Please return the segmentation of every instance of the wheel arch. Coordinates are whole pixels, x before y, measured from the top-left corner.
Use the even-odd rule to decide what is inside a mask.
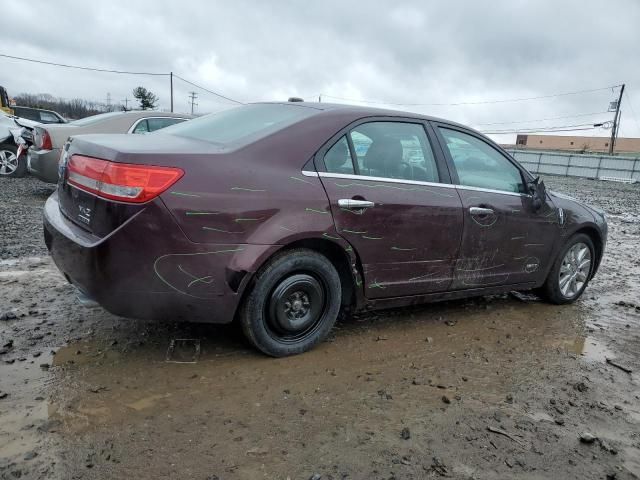
[[[364,297],[362,287],[362,266],[359,258],[352,247],[345,241],[346,248],[334,241],[323,238],[313,238],[296,239],[286,244],[262,258],[257,266],[244,283],[236,309],[235,317],[246,297],[251,291],[256,273],[275,256],[294,249],[305,248],[325,256],[335,267],[341,280],[342,298],[342,309],[357,308],[364,304]]]
[[[604,251],[604,240],[600,231],[594,226],[590,225],[586,225],[581,227],[572,233],[572,237],[578,234],[584,234],[588,236],[593,243],[596,250],[596,260],[590,278],[594,278],[593,277],[599,268]]]

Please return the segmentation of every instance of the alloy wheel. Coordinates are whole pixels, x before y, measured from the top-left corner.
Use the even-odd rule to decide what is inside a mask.
[[[580,242],[573,245],[566,253],[564,257],[559,271],[558,284],[561,293],[565,298],[570,299],[576,297],[581,291],[587,282],[591,267],[592,258],[590,248],[584,243]]]
[[[0,150],[0,175],[10,175],[15,172],[18,167],[18,158],[15,153],[9,150]]]

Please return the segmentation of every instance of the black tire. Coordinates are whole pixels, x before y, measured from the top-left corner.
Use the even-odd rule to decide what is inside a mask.
[[[26,158],[26,153],[24,153],[15,159],[17,161],[17,165],[13,165],[13,158],[11,161],[11,165],[8,164],[10,156],[16,157],[17,153],[17,148],[15,145],[4,143],[6,144],[0,144],[0,178],[5,177],[24,177],[27,171]]]
[[[265,354],[275,357],[281,357],[302,353],[309,350],[325,339],[337,319],[341,305],[341,284],[339,275],[333,264],[325,257],[309,249],[293,249],[278,254],[266,263],[255,276],[251,290],[245,298],[239,313],[239,318],[244,334],[251,343]]]
[[[544,284],[538,291],[541,297],[551,303],[556,304],[566,304],[575,302],[582,294],[590,281],[596,261],[596,251],[593,243],[590,237],[585,234],[576,234],[570,238],[560,251],[554,263]],[[591,261],[588,270],[585,281],[575,293],[568,296],[563,293],[560,286],[560,273],[565,257],[571,248],[578,244],[582,244],[588,247]]]

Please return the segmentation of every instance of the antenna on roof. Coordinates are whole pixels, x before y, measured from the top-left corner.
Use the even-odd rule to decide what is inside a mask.
[[[288,100],[288,102],[304,102],[304,99],[299,97],[289,97]]]

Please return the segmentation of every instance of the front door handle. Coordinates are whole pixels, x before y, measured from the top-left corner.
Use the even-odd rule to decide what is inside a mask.
[[[340,208],[353,209],[371,208],[375,206],[375,202],[363,200],[347,199],[339,199],[338,204]]]
[[[494,214],[494,210],[490,208],[476,207],[470,207],[469,210],[470,214],[476,216],[488,215],[492,215]]]

